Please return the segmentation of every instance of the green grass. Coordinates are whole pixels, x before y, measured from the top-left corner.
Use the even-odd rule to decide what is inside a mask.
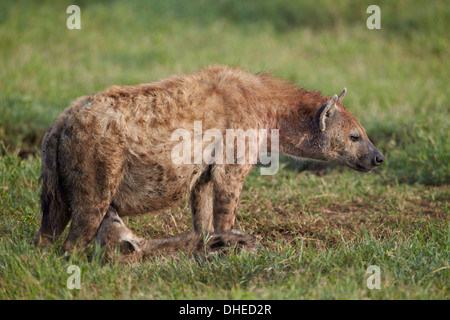
[[[274,177],[259,176],[254,170],[246,183],[241,203],[238,224],[239,229],[251,233],[260,240],[260,249],[257,255],[233,255],[229,257],[215,257],[210,261],[198,262],[185,258],[175,261],[158,259],[134,265],[111,264],[103,265],[95,259],[91,261],[85,254],[76,254],[68,258],[60,254],[60,242],[48,251],[37,250],[29,243],[38,227],[38,181],[39,159],[21,161],[10,154],[0,159],[0,171],[4,173],[2,179],[1,205],[4,216],[0,224],[0,297],[11,299],[96,299],[100,298],[143,299],[359,299],[448,299],[449,259],[449,230],[447,220],[449,187],[429,188],[419,185],[401,185],[387,186],[380,183],[377,175],[356,175],[350,172],[335,172],[321,178],[309,173],[299,174],[286,170]],[[187,200],[177,210],[126,220],[127,224],[138,233],[153,237],[186,232],[191,228]],[[366,270],[372,264],[381,268],[381,290],[368,290]],[[81,290],[69,290],[66,285],[68,277],[67,269],[72,264],[81,268]]]
[[[66,8],[71,2],[1,1],[0,6],[0,254],[0,299],[96,299],[100,298],[141,299],[449,299],[449,186],[450,175],[448,62],[450,19],[450,7],[446,2],[380,1],[382,30],[367,30],[365,9],[373,2],[350,0],[337,3],[329,1],[182,1],[77,1],[81,8],[82,30],[68,30]],[[386,156],[386,164],[368,176],[340,168],[329,169],[324,176],[288,169],[302,166],[291,163],[273,176],[259,176],[256,169],[246,181],[239,208],[237,228],[256,236],[260,243],[259,254],[225,257],[199,263],[184,258],[178,261],[154,260],[137,265],[101,264],[81,253],[66,258],[59,253],[61,242],[46,252],[31,246],[31,240],[39,225],[39,146],[45,131],[56,117],[78,96],[95,93],[113,84],[133,84],[152,81],[178,73],[191,72],[213,63],[236,65],[252,72],[272,70],[275,75],[309,89],[319,89],[329,96],[348,87],[345,104],[358,118],[375,144]],[[191,225],[188,202],[185,198],[178,209],[124,220],[136,233],[149,237],[158,237],[190,231]],[[366,287],[367,267],[375,264],[381,268],[381,290],[370,290]],[[81,290],[69,290],[66,286],[70,264],[81,267]]]

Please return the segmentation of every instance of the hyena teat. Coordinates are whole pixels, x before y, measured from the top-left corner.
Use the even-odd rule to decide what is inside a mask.
[[[158,256],[177,257],[181,254],[198,258],[204,258],[213,253],[228,253],[232,251],[239,251],[243,250],[251,253],[256,252],[256,242],[254,238],[250,236],[235,230],[224,232],[214,232],[210,234],[205,234],[193,232],[184,235],[171,237],[160,239],[147,239],[136,236],[132,232],[125,224],[119,216],[114,208],[110,207],[101,223],[96,235],[96,241],[99,246],[105,249],[105,259],[110,261],[119,258],[126,261],[134,261],[144,258],[148,258]],[[115,255],[119,252],[119,256]]]

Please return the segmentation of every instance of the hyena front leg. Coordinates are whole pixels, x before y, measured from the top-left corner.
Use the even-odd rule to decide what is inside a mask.
[[[246,177],[254,166],[250,164],[234,164],[232,165],[222,165],[214,167],[212,176],[214,185],[213,224],[215,232],[224,231],[228,231],[232,229],[234,225],[235,217],[240,194]]]
[[[214,195],[213,190],[214,190],[212,181],[204,181],[200,180],[191,191],[190,200],[191,209],[193,225],[194,232],[202,232],[200,231],[212,232],[214,231],[213,226],[213,197]]]

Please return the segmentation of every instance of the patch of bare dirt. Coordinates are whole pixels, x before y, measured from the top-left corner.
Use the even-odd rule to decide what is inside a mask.
[[[270,201],[265,203],[267,207],[252,208],[252,205],[241,204],[240,209],[249,212],[257,212],[244,218],[239,214],[236,220],[236,228],[254,236],[265,246],[270,246],[281,239],[288,244],[294,244],[301,240],[304,244],[323,248],[332,246],[343,241],[353,241],[365,231],[377,238],[391,237],[399,233],[424,227],[427,221],[434,220],[446,223],[448,219],[445,209],[445,201],[433,199],[429,196],[413,194],[405,196],[391,195],[387,191],[385,197],[380,200],[378,196],[369,197],[347,201],[334,201],[330,203],[323,203],[318,197],[312,197],[306,202],[301,211],[290,206],[272,207]],[[179,210],[161,212],[157,214],[128,218],[126,223],[139,235],[149,238],[158,238],[192,231],[189,205],[184,201]]]

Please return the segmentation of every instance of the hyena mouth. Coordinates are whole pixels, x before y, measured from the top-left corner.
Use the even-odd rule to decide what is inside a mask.
[[[357,163],[355,167],[352,167],[356,170],[361,172],[365,172],[368,173],[372,171],[372,168],[367,168]]]
[[[351,162],[347,161],[349,162],[345,162],[346,165],[352,169],[356,171],[367,173],[371,172],[373,168],[372,167],[368,168],[367,167],[355,162]]]

